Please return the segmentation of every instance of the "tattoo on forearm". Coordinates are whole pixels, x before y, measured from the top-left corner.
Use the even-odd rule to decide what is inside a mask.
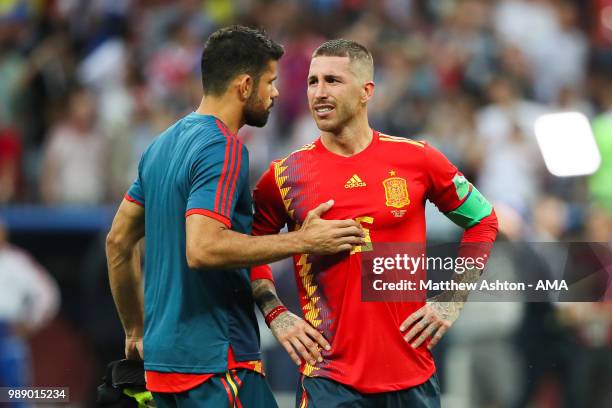
[[[252,283],[252,290],[254,299],[260,310],[264,315],[270,310],[275,307],[281,305],[280,299],[278,297],[274,289],[274,285],[266,279],[258,279]]]
[[[472,283],[478,281],[482,273],[482,270],[474,268],[466,270],[464,273],[456,275],[456,280],[459,282]],[[465,291],[458,291],[452,295],[452,299],[455,301],[466,301],[469,294],[468,290]]]
[[[442,292],[431,299],[432,302],[436,302],[440,303],[445,302],[463,302],[467,301],[470,291],[466,289],[467,290],[447,290]],[[453,280],[460,283],[468,283],[477,282],[480,278],[483,270],[475,269],[469,269],[464,272],[460,274],[455,274]]]
[[[273,303],[278,302],[278,298],[276,294],[269,290],[265,290],[256,300],[256,301],[259,307],[263,309],[272,306]],[[274,307],[276,306],[275,304]]]

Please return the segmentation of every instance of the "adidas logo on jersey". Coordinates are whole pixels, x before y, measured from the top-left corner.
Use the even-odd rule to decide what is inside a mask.
[[[365,187],[366,183],[362,181],[358,175],[354,174],[345,184],[344,187],[348,189],[350,188]]]

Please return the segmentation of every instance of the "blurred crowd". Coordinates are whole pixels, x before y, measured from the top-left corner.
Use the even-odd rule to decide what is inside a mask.
[[[116,203],[133,179],[141,152],[161,130],[196,107],[201,96],[199,65],[204,39],[218,27],[235,22],[264,27],[287,51],[280,65],[279,88],[281,92],[271,123],[263,129],[244,129],[241,135],[251,147],[253,179],[257,178],[269,161],[317,137],[317,130],[307,111],[305,89],[311,52],[326,38],[343,37],[358,40],[373,51],[376,68],[376,95],[370,106],[371,123],[379,130],[395,135],[427,140],[445,152],[491,200],[508,206],[527,220],[542,193],[551,194],[572,205],[594,204],[612,209],[612,115],[612,2],[605,0],[451,0],[437,1],[415,0],[293,0],[135,1],[9,0],[1,3],[0,24],[0,203],[87,204]],[[604,161],[598,173],[587,179],[556,179],[546,172],[533,135],[533,121],[544,112],[569,110],[582,112],[591,119]]]
[[[152,140],[170,124],[196,108],[201,97],[200,58],[205,38],[220,26],[236,23],[262,27],[287,50],[280,63],[278,85],[280,95],[266,128],[244,128],[240,134],[249,147],[252,183],[256,181],[269,162],[316,138],[319,134],[306,106],[306,78],[312,52],[324,39],[341,37],[356,40],[367,46],[374,54],[376,91],[369,108],[371,126],[388,134],[426,140],[444,152],[495,205],[504,239],[554,242],[570,239],[609,243],[612,238],[612,0],[154,0],[146,1],[130,0],[0,0],[0,205],[116,205],[134,178],[141,153]],[[547,172],[534,136],[534,122],[541,114],[562,111],[578,111],[589,117],[603,161],[598,172],[588,177],[558,178]],[[541,348],[557,340],[562,326],[576,338],[593,325],[610,329],[612,310],[584,305],[557,310],[545,307],[527,312],[555,322],[553,328],[540,327],[522,310],[499,309],[500,327],[493,321],[482,337],[481,354],[502,356],[499,363],[516,358],[497,348],[491,328],[507,347],[509,333],[525,333],[542,341],[521,348],[524,358],[541,362],[539,369],[551,366]],[[495,383],[495,373],[485,370],[473,376],[484,384],[479,390],[480,406],[508,406],[534,398],[531,377],[542,376],[532,368],[525,376],[524,395],[507,395],[511,366],[505,378]],[[612,335],[608,340],[569,348],[594,354],[581,360],[600,364],[610,379]],[[431,238],[448,237],[449,230],[433,221]],[[473,311],[474,322],[483,321],[478,310]],[[585,321],[582,316],[601,316]],[[475,359],[483,357],[473,349]]]

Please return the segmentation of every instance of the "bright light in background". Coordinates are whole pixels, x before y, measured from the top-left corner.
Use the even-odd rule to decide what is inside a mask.
[[[601,12],[601,21],[602,25],[608,29],[612,29],[612,6],[606,6]]]
[[[577,112],[567,112],[542,115],[535,121],[535,134],[547,168],[555,176],[564,177],[586,175],[594,173],[599,167],[601,163],[601,157],[588,120],[586,116]]]

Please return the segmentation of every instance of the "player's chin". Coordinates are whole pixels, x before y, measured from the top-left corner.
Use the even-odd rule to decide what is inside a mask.
[[[264,127],[267,123],[269,116],[270,112],[269,110],[264,113],[262,113],[254,115],[247,115],[245,122],[245,124],[250,126],[257,127]]]
[[[334,121],[327,119],[323,119],[315,117],[315,121],[319,130],[323,131],[328,132],[334,131],[337,127],[337,125],[336,121]]]

